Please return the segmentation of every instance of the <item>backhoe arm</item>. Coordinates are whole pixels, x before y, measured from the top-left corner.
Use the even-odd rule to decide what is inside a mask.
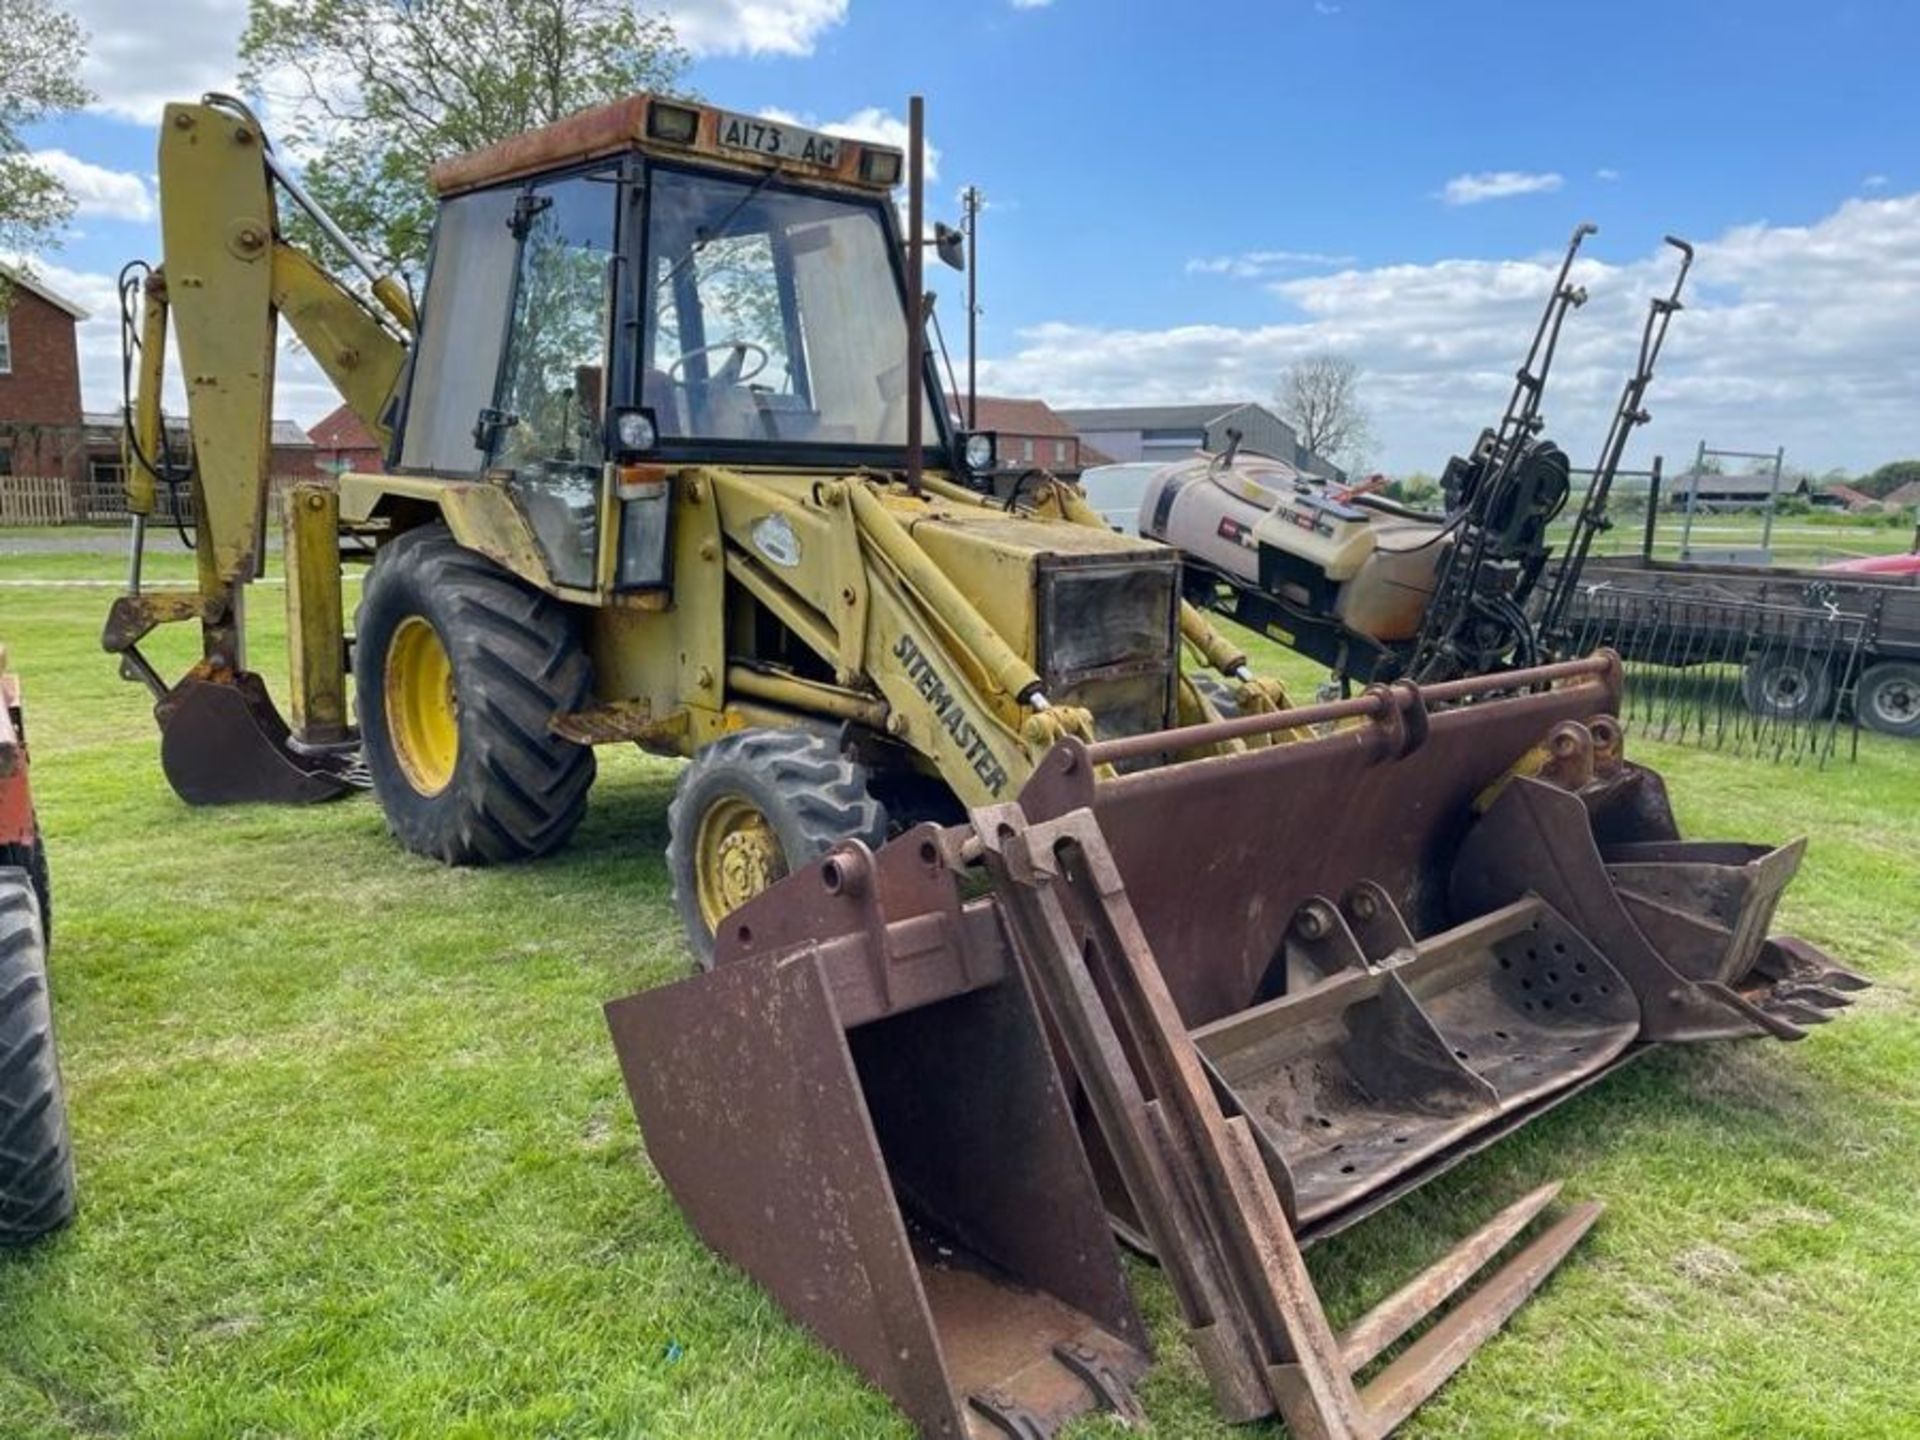
[[[283,316],[357,416],[384,443],[388,434],[384,413],[407,356],[414,312],[399,281],[379,275],[279,164],[254,116],[239,101],[209,95],[202,103],[167,106],[157,155],[164,263],[149,274],[142,300],[137,385],[127,422],[126,490],[134,520],[129,592],[115,601],[102,638],[107,651],[122,655],[122,672],[152,689],[163,734],[162,759],[175,789],[192,801],[309,798],[319,761],[293,744],[261,681],[246,670],[244,587],[263,572],[270,478],[273,383],[279,321]],[[141,593],[141,549],[160,483],[190,494],[198,582],[192,597]],[[371,282],[377,309],[280,233],[276,182],[338,242]],[[169,687],[139,652],[137,643],[159,623],[197,619],[202,628],[202,658],[184,680]],[[310,601],[339,607],[336,550],[330,568],[305,563],[288,597],[290,631],[324,637],[338,634],[339,615],[318,615]],[[186,391],[191,456],[169,453],[161,409],[169,325],[180,359]],[[311,702],[304,690],[338,694],[344,654],[300,664],[295,718],[339,708]],[[299,547],[305,560],[335,542],[304,535]],[[332,508],[302,510],[306,523],[331,523]]]

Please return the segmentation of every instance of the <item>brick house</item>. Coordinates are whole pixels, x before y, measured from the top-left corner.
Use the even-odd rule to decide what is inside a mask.
[[[88,518],[98,520],[116,519],[122,512],[124,479],[123,412],[117,410],[85,413],[78,464],[84,477],[85,508]],[[315,444],[295,421],[278,417],[271,422],[269,478],[281,485],[313,479],[323,470],[317,463]],[[165,426],[168,448],[175,465],[183,470],[191,463],[192,445],[186,418],[168,414]],[[158,496],[163,514],[171,515],[168,496],[163,492]]]
[[[81,398],[76,327],[88,314],[35,279],[9,266],[0,265],[0,285],[8,294],[0,306],[0,475],[51,475],[78,478],[81,472]]]
[[[350,406],[342,404],[311,427],[308,433],[315,450],[314,463],[320,471],[336,475],[348,471],[363,473],[378,473],[384,469],[385,456],[379,441],[369,432]]]

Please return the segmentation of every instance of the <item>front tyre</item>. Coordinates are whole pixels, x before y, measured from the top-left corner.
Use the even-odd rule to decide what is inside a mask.
[[[435,523],[409,532],[382,548],[367,578],[355,625],[354,676],[366,764],[390,830],[407,849],[456,865],[490,864],[546,855],[567,841],[583,816],[596,765],[592,750],[550,733],[551,718],[590,703],[591,668],[570,610],[455,541],[444,525]]]
[[[841,840],[858,839],[875,848],[886,840],[886,811],[874,796],[868,769],[845,756],[833,738],[798,728],[746,730],[715,740],[696,755],[682,776],[669,809],[668,865],[675,903],[700,967],[712,966],[716,932],[727,915],[781,878],[813,861]]]

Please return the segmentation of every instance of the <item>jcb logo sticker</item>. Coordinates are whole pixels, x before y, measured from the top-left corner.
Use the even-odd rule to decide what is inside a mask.
[[[962,751],[968,764],[995,798],[1002,793],[1008,778],[1004,769],[993,756],[978,726],[968,717],[954,692],[949,689],[914,640],[903,633],[897,640],[893,652],[910,680],[935,713],[939,721]]]

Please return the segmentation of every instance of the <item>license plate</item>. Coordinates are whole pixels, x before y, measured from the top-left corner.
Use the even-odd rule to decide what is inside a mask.
[[[718,115],[717,138],[719,146],[779,159],[788,159],[832,168],[838,164],[840,140],[834,137],[786,123],[721,111]]]

